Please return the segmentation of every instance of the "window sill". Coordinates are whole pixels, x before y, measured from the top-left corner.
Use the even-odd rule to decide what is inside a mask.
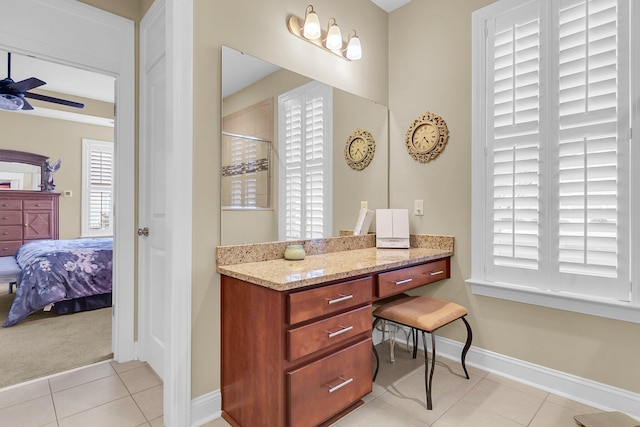
[[[608,300],[590,299],[582,298],[572,295],[512,285],[491,283],[471,278],[465,281],[470,284],[472,294],[496,298],[568,311],[640,324],[640,306],[625,302],[617,302]]]

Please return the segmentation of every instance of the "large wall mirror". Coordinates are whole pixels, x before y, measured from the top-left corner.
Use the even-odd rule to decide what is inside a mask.
[[[280,150],[282,139],[291,137],[289,129],[280,122],[289,112],[283,100],[291,93],[310,87],[325,86],[331,93],[330,109],[325,111],[325,116],[330,116],[330,131],[323,138],[325,156],[331,157],[331,167],[324,179],[331,184],[330,200],[325,200],[324,218],[331,226],[322,232],[322,237],[338,236],[342,230],[353,230],[362,201],[372,210],[388,207],[388,107],[336,88],[332,88],[286,69],[227,47],[222,48],[222,88],[223,92],[221,154],[222,161],[221,180],[221,243],[225,245],[255,243],[281,240],[284,219],[286,215],[282,206],[287,197],[292,197],[283,186],[282,167],[286,163],[284,149]],[[357,129],[369,131],[375,142],[375,153],[369,165],[360,171],[352,168],[345,159],[345,145]]]

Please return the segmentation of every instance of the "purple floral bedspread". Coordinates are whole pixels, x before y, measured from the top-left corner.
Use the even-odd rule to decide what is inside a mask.
[[[43,240],[27,243],[20,247],[15,255],[17,262],[21,269],[19,284],[14,301],[8,315],[8,320],[2,325],[5,327],[13,325],[24,319],[30,314],[58,301],[112,292],[112,238],[93,238],[88,239],[54,240]]]

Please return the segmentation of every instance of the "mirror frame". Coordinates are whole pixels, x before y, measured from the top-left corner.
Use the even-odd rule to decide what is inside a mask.
[[[0,149],[0,161],[28,164],[40,167],[40,186],[41,190],[24,190],[27,191],[44,191],[45,175],[45,163],[49,157],[33,153],[4,149]]]

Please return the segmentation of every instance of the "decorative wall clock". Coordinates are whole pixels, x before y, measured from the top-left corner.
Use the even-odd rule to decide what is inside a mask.
[[[445,121],[439,116],[433,113],[428,112],[417,118],[410,126],[406,134],[405,144],[410,155],[416,160],[422,163],[425,163],[436,158],[443,150],[448,140],[449,132]]]
[[[350,167],[355,170],[362,170],[369,165],[374,156],[375,150],[375,142],[373,137],[370,132],[362,129],[356,129],[349,137],[347,140],[344,151],[345,160]]]

